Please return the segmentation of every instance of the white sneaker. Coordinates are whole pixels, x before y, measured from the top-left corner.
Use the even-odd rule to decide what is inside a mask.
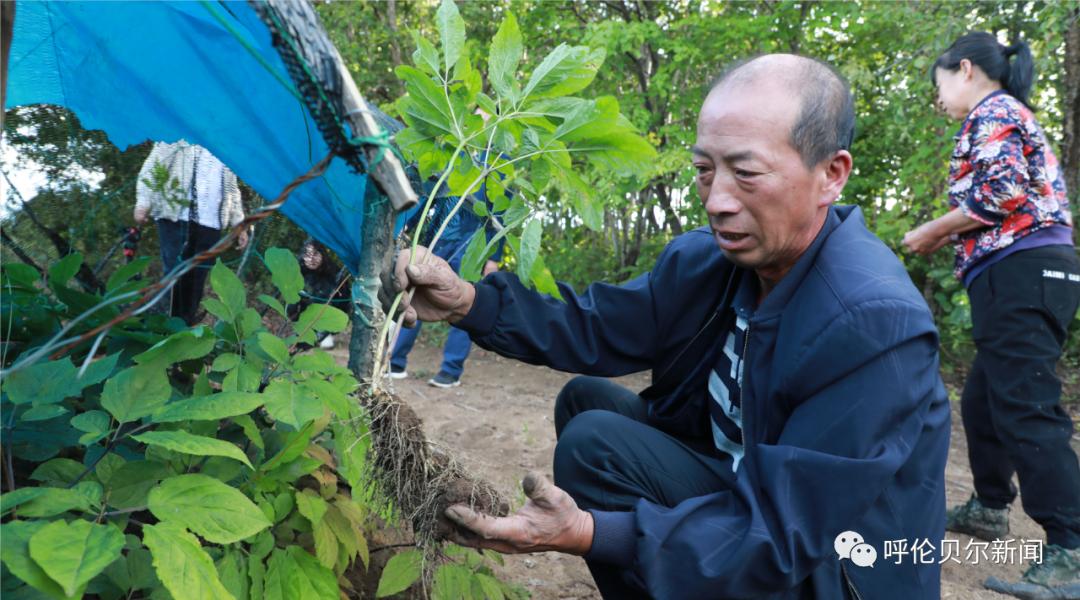
[[[407,371],[403,369],[399,370],[395,367],[392,366],[389,372],[388,376],[392,379],[407,379],[408,375]]]
[[[319,342],[319,347],[326,350],[333,349],[335,345],[335,341],[333,335],[328,335]]]

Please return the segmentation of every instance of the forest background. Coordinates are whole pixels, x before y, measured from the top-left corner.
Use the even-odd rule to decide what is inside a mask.
[[[911,227],[947,210],[945,184],[953,134],[958,126],[935,109],[929,67],[954,38],[971,29],[995,32],[1003,42],[1019,37],[1031,43],[1037,70],[1033,99],[1039,119],[1060,157],[1075,218],[1080,195],[1080,2],[689,2],[514,0],[458,3],[467,27],[468,51],[479,63],[506,10],[516,15],[529,49],[522,66],[527,71],[560,43],[603,49],[607,58],[590,90],[593,95],[615,95],[623,112],[659,151],[654,167],[631,180],[613,180],[597,171],[584,173],[593,192],[584,197],[563,197],[553,189],[542,201],[544,232],[541,254],[555,277],[580,289],[594,281],[623,282],[649,269],[661,248],[676,235],[705,223],[705,214],[693,190],[689,148],[706,86],[730,61],[760,53],[795,52],[828,60],[848,78],[855,93],[858,122],[854,146],[855,170],[840,202],[860,205],[871,229],[900,256],[934,312],[942,335],[943,365],[947,375],[960,373],[973,355],[967,297],[952,274],[952,254],[945,250],[926,260],[903,252],[899,240]],[[12,109],[5,115],[2,163],[4,173],[3,260],[27,262],[45,269],[72,251],[82,252],[87,266],[77,277],[103,280],[125,262],[120,247],[124,228],[130,225],[138,171],[150,148],[149,142],[125,149],[113,147],[101,132],[82,130],[75,115],[57,106],[35,106]],[[324,24],[365,96],[393,115],[405,89],[393,69],[409,62],[415,35],[434,38],[436,2],[388,0],[377,2],[315,2]],[[277,214],[259,225],[249,250],[224,256],[254,295],[271,285],[266,269],[250,268],[266,249],[277,246],[298,250],[306,234]],[[1060,371],[1066,376],[1066,401],[1080,402],[1080,326],[1077,322]],[[140,255],[157,256],[156,234],[147,228],[137,250]],[[245,187],[243,197],[249,211],[265,201]],[[34,192],[23,194],[12,181],[35,181]]]

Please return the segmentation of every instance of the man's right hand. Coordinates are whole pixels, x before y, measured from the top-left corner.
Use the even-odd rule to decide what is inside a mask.
[[[430,253],[427,248],[417,246],[415,258],[409,265],[411,250],[402,251],[395,266],[395,280],[399,291],[413,287],[412,295],[406,294],[402,302],[405,325],[411,326],[418,320],[431,322],[440,321],[456,322],[465,316],[471,308],[475,297],[474,286],[460,278],[445,260]]]
[[[148,209],[144,208],[136,208],[133,214],[133,218],[136,223],[140,225],[145,224],[148,220],[149,213]]]

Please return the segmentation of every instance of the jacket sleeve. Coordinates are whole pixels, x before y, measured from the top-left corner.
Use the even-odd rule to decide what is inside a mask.
[[[559,290],[565,302],[525,288],[515,274],[499,272],[492,274],[475,284],[476,298],[468,315],[454,326],[469,332],[472,340],[482,347],[508,357],[569,372],[602,376],[618,376],[651,368],[660,334],[656,305],[656,284],[658,273],[664,272],[670,247],[662,254],[653,270],[619,286],[594,282],[580,296],[568,285],[560,283]]]
[[[156,194],[145,181],[151,179],[154,166],[162,160],[162,155],[166,145],[159,142],[155,142],[150,153],[145,160],[142,165],[136,181],[136,200],[135,209],[142,209],[151,210],[153,205],[153,201]]]
[[[236,175],[231,170],[225,167],[223,177],[223,190],[225,206],[228,207],[227,215],[228,227],[234,226],[241,222],[245,217],[239,188]]]
[[[851,528],[872,506],[900,469],[911,457],[932,400],[942,393],[937,375],[936,334],[924,309],[895,310],[896,302],[860,306],[822,327],[798,361],[791,361],[781,386],[805,399],[795,407],[774,444],[758,443],[743,461],[733,489],[689,499],[670,509],[641,500],[630,513],[593,512],[597,529],[589,558],[633,569],[654,597],[760,597],[797,586],[832,553],[835,536]],[[632,529],[632,542],[619,549],[605,540],[627,540],[626,529]],[[753,417],[744,412],[744,427],[753,427]]]
[[[1018,121],[1011,118],[983,118],[976,124],[970,153],[973,179],[967,198],[958,205],[966,216],[987,225],[993,226],[998,224],[1025,201],[1029,181],[1028,164],[1024,154],[1024,141]]]

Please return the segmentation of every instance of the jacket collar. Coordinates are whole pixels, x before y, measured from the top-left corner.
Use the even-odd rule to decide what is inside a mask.
[[[785,308],[814,264],[819,253],[826,240],[835,230],[852,217],[861,222],[861,212],[857,206],[835,206],[830,206],[825,222],[812,243],[792,268],[769,294],[760,305],[754,315],[755,321],[773,318],[779,315]]]

